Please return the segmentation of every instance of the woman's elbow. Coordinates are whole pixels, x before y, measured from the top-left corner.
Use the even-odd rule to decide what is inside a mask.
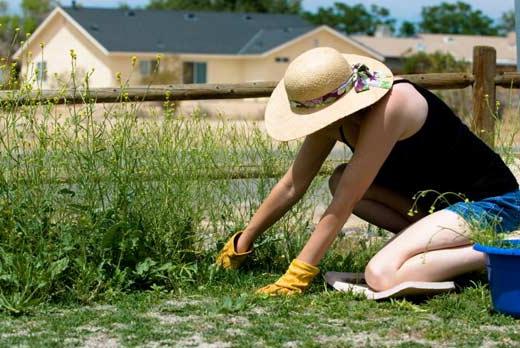
[[[292,187],[288,192],[288,196],[290,200],[291,200],[294,202],[299,201],[305,194],[307,190],[307,188],[299,187]]]
[[[289,183],[282,181],[279,183],[280,187],[283,191],[286,197],[291,200],[299,200],[306,192],[308,188],[308,185],[292,183],[293,182]]]

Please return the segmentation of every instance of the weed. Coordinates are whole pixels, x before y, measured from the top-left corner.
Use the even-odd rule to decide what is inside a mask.
[[[72,75],[66,86],[71,85],[83,103],[62,107],[39,100],[38,72],[33,70],[12,97],[0,104],[0,309],[15,313],[26,311],[44,302],[70,300],[86,304],[133,290],[159,289],[172,292],[187,285],[211,282],[217,276],[210,266],[219,244],[245,225],[275,183],[275,177],[289,166],[298,144],[285,145],[272,142],[263,132],[244,124],[223,121],[207,122],[195,117],[174,116],[170,109],[174,104],[165,105],[166,116],[155,114],[145,120],[138,117],[142,104],[125,99],[126,81],[121,81],[121,103],[107,106],[95,104],[89,93],[89,73],[81,76],[76,71],[76,55],[71,51]],[[304,200],[273,228],[274,233],[258,242],[262,245],[254,260],[272,270],[282,270],[295,255],[310,225],[310,200]],[[259,179],[236,179],[238,172],[247,170],[248,166],[258,167],[261,175]],[[316,189],[323,181],[317,180],[311,191]],[[225,307],[232,311],[237,304]]]

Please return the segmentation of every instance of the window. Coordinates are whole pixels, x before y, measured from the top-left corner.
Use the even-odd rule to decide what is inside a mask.
[[[426,45],[423,43],[417,43],[416,46],[416,51],[419,52],[424,52],[426,49]]]
[[[183,83],[187,84],[194,83],[207,83],[207,63],[203,62],[183,62]]]
[[[46,61],[40,61],[36,63],[36,71],[35,71],[38,83],[39,82],[45,82],[47,79],[47,65]]]
[[[287,57],[276,57],[275,60],[277,63],[285,63],[289,62],[289,58]]]
[[[139,62],[139,66],[140,74],[143,76],[148,76],[153,74],[156,70],[158,68],[158,64],[157,60],[143,60]]]
[[[198,17],[193,13],[188,13],[184,15],[184,19],[187,21],[197,21],[198,19]]]
[[[452,43],[454,42],[454,38],[451,36],[447,36],[443,38],[443,41],[446,43]]]

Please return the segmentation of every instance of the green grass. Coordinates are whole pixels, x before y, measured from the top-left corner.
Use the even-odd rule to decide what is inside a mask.
[[[211,283],[177,289],[173,292],[154,291],[133,293],[117,297],[108,302],[94,303],[88,306],[66,305],[41,305],[33,314],[14,317],[4,313],[0,315],[0,346],[96,346],[118,345],[125,346],[176,346],[251,347],[255,346],[286,347],[335,347],[356,346],[379,347],[417,347],[458,346],[471,347],[490,346],[505,347],[520,346],[520,328],[513,318],[489,312],[490,297],[487,288],[479,281],[464,288],[458,293],[449,294],[418,302],[402,300],[375,302],[358,299],[349,294],[330,291],[318,280],[306,295],[286,298],[261,298],[253,294],[255,289],[275,279],[278,275],[255,272],[228,273],[218,272]]]

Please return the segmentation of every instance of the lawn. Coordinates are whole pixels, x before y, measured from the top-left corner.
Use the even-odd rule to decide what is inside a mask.
[[[157,347],[165,346],[188,347],[345,347],[352,346],[375,347],[509,347],[520,346],[520,326],[513,318],[489,312],[489,291],[477,275],[475,283],[467,283],[459,292],[413,302],[405,300],[375,302],[359,299],[349,294],[333,292],[318,280],[307,295],[287,298],[263,298],[253,295],[256,288],[275,279],[277,275],[251,271],[228,274],[217,272],[212,282],[179,288],[171,292],[155,290],[117,296],[110,300],[88,305],[66,304],[42,305],[29,314],[21,316],[1,315],[0,330],[0,345],[5,346],[76,346],[99,347],[134,346]]]

